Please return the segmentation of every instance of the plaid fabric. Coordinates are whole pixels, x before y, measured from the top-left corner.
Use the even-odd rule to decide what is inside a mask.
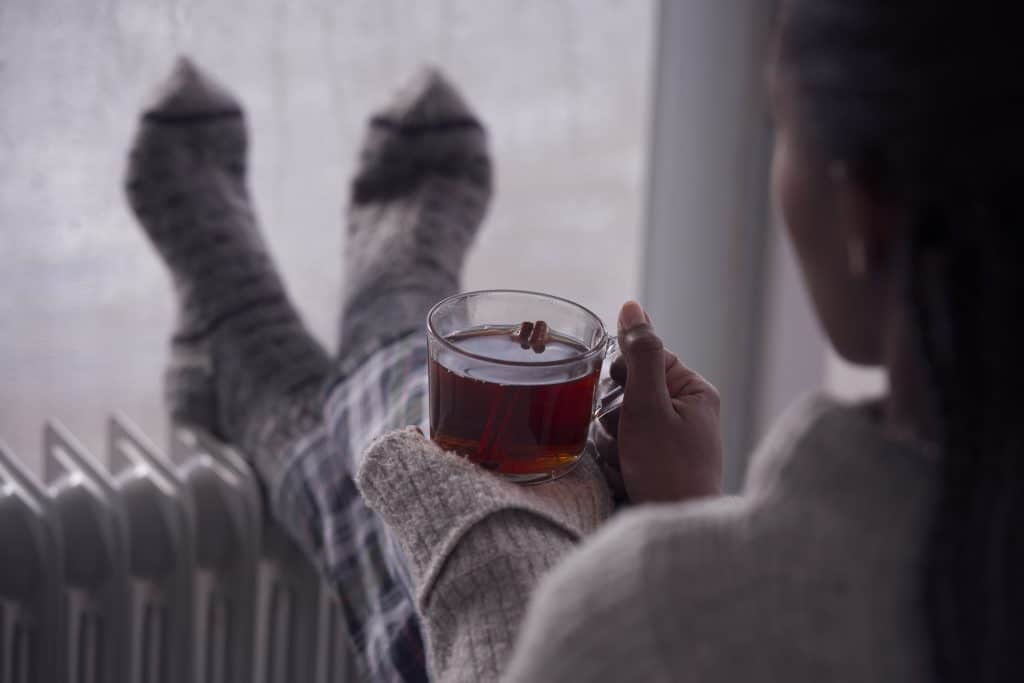
[[[365,505],[354,484],[354,474],[367,444],[383,432],[415,424],[428,433],[426,341],[422,332],[402,338],[373,354],[350,376],[333,389],[325,407],[326,423],[294,446],[286,458],[272,500],[276,517],[304,546],[336,588],[345,616],[349,636],[361,661],[356,664],[364,681],[428,681],[424,647],[414,606],[410,576],[397,542],[379,518]]]

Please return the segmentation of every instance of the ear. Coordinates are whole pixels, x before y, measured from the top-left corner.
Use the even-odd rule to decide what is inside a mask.
[[[855,277],[861,277],[886,270],[891,256],[893,238],[896,233],[900,215],[896,208],[881,201],[868,188],[866,184],[858,179],[845,162],[833,161],[828,166],[829,183],[834,197],[839,233],[844,241],[850,274]]]

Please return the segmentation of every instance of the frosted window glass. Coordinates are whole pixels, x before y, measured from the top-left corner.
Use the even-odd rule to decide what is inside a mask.
[[[0,396],[0,437],[34,465],[42,420],[56,415],[99,452],[106,413],[121,408],[162,443],[161,372],[173,310],[169,280],[129,215],[120,189],[123,160],[139,108],[180,52],[188,53],[241,95],[252,133],[251,187],[268,240],[293,296],[313,330],[328,347],[333,347],[341,270],[343,208],[365,117],[423,62],[437,63],[459,84],[490,127],[497,169],[497,197],[467,269],[466,287],[530,287],[578,299],[612,321],[619,302],[636,293],[655,2],[651,1],[339,0],[176,0],[8,0],[0,3]]]

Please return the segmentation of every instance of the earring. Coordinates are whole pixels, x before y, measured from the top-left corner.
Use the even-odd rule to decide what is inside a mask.
[[[866,259],[866,249],[863,239],[851,237],[847,242],[848,267],[851,275],[858,278],[863,277],[866,273],[867,268]]]

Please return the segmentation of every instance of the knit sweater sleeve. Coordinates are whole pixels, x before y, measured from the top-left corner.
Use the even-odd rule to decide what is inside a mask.
[[[455,455],[445,452],[412,429],[388,433],[370,445],[356,479],[366,501],[394,531],[408,560],[416,588],[416,601],[425,631],[432,674],[436,681],[497,681],[511,654],[529,597],[540,578],[612,512],[611,496],[596,465],[588,457],[570,474],[553,483],[523,488],[501,479]]]

